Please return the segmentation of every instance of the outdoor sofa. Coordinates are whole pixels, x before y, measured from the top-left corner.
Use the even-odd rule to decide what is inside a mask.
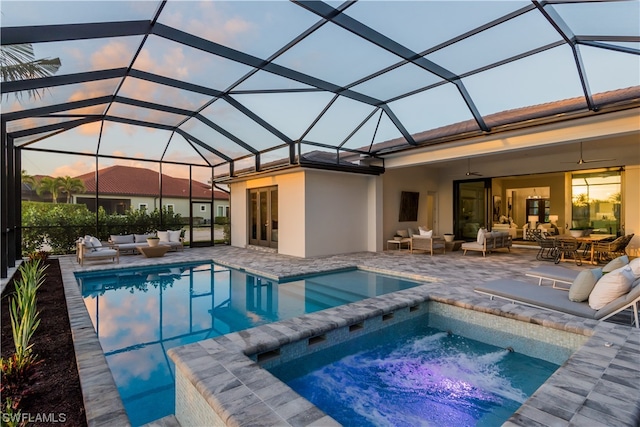
[[[603,274],[601,268],[583,270],[579,272],[572,283],[568,293],[559,291],[553,287],[536,285],[513,279],[502,279],[491,281],[476,287],[474,291],[487,295],[492,299],[497,298],[504,299],[516,303],[597,320],[605,320],[626,309],[632,309],[635,327],[640,329],[640,324],[638,316],[638,307],[640,303],[640,259],[636,259],[627,264]]]
[[[473,242],[464,242],[461,247],[464,251],[463,255],[466,255],[468,250],[477,251],[481,251],[484,257],[488,251],[489,253],[497,249],[506,248],[509,252],[512,245],[512,239],[509,232],[499,231],[487,231],[483,229],[479,229],[477,236],[477,240]]]
[[[137,247],[145,247],[149,246],[146,238],[153,237],[159,237],[159,245],[169,246],[172,251],[183,250],[183,239],[181,236],[181,230],[173,231],[169,230],[167,231],[158,231],[157,234],[138,234],[116,235],[111,235],[109,239],[109,244],[120,249],[120,251],[131,251],[135,252]]]

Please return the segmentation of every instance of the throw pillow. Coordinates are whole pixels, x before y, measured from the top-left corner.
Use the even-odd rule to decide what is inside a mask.
[[[420,235],[426,237],[431,238],[433,234],[433,230],[427,230],[429,231],[424,230],[420,230]]]
[[[150,237],[155,236],[152,234],[134,234],[134,236],[133,236],[136,243],[145,243],[147,238]]]
[[[130,234],[128,235],[111,235],[110,237],[110,241],[115,244],[119,244],[134,243],[134,236]]]
[[[92,236],[88,235],[84,235],[86,236],[82,239],[85,247],[88,248],[92,248],[93,246],[91,242]]]
[[[169,242],[169,231],[158,231],[157,234],[157,236],[161,242]]]
[[[480,228],[478,231],[477,238],[477,243],[481,244],[482,245],[484,244],[485,234],[485,230],[484,228]]]
[[[628,293],[634,280],[633,272],[629,266],[624,266],[605,275],[597,282],[589,297],[589,305],[592,309],[599,310],[612,301],[619,297]]]
[[[180,240],[180,236],[181,230],[177,230],[173,231],[172,230],[168,230],[169,242],[179,242]]]
[[[91,243],[94,248],[97,248],[102,246],[102,244],[100,240],[95,237],[92,236],[91,239]]]
[[[595,269],[583,270],[578,275],[571,285],[569,291],[569,300],[577,302],[581,302],[586,301],[598,281],[602,276],[602,269],[598,268]]]
[[[603,273],[605,273],[605,274],[629,264],[629,261],[628,256],[624,255],[616,258],[611,261],[605,265],[602,269]]]
[[[636,278],[640,278],[640,258],[636,258],[631,261],[628,264]]]

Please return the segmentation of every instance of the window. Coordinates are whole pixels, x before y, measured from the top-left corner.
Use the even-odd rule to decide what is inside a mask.
[[[229,206],[225,206],[225,216],[228,217],[230,216],[230,208]]]
[[[165,206],[168,212],[173,213],[175,209],[175,205],[173,204],[166,204]]]
[[[148,210],[148,204],[146,203],[139,203],[138,205],[138,209],[141,210]]]
[[[207,205],[200,205],[200,212],[206,212],[207,210]]]
[[[594,233],[615,234],[620,233],[621,193],[621,174],[620,170],[610,171],[604,171],[572,174],[572,219],[571,228],[592,228]]]
[[[220,217],[224,216],[224,206],[217,206],[217,214],[216,216]]]

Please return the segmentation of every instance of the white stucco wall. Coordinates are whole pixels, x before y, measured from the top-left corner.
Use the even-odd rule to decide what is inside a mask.
[[[278,253],[303,257],[305,252],[305,233],[304,221],[305,209],[304,172],[298,168],[295,171],[282,173],[277,175],[256,178],[230,184],[232,221],[231,228],[231,241],[233,246],[246,247],[248,243],[248,190],[256,188],[278,186],[278,228]]]
[[[363,251],[374,251],[382,249],[380,236],[382,225],[382,217],[379,213],[382,205],[382,182],[380,177],[374,176],[328,171],[295,169],[289,172],[230,184],[231,193],[232,227],[231,235],[232,245],[244,248],[248,243],[248,205],[247,190],[255,188],[274,186],[278,186],[279,220],[279,230],[278,253],[293,256],[306,257]]]
[[[387,170],[383,176],[383,230],[380,242],[385,242],[393,237],[397,230],[411,228],[417,231],[419,226],[426,226],[432,213],[428,209],[427,199],[429,192],[438,192],[437,206],[440,202],[441,192],[438,191],[438,171],[421,166]],[[399,221],[400,204],[402,191],[419,192],[418,221],[403,222]],[[440,230],[442,226],[439,221],[439,216],[436,211],[433,220],[436,234],[450,232],[446,229]]]
[[[362,251],[369,250],[369,234],[376,234],[375,230],[369,230],[369,197],[375,197],[375,189],[371,195],[369,182],[376,179],[372,176],[329,171],[310,170],[306,171],[305,191],[306,219],[306,232],[305,257]]]

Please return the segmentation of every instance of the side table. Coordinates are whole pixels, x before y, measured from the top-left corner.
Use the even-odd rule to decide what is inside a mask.
[[[399,250],[401,249],[403,244],[407,244],[407,249],[409,249],[411,240],[410,238],[404,238],[401,240],[395,240],[395,239],[387,241],[387,250],[389,250],[389,246],[390,244],[395,245],[393,244],[397,245],[397,249]]]
[[[451,242],[445,242],[445,250],[448,251],[458,251],[461,247],[462,243],[466,242],[463,240],[455,240]]]

